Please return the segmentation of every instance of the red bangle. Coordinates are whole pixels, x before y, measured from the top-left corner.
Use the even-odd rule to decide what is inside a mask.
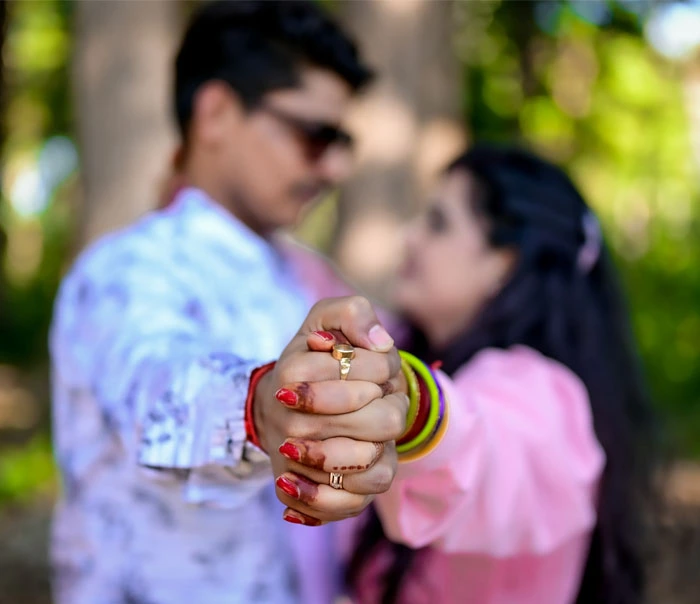
[[[262,450],[262,447],[255,427],[253,411],[253,405],[256,388],[260,380],[263,376],[274,368],[276,362],[272,362],[257,368],[252,371],[249,382],[249,386],[245,406],[245,412],[244,419],[246,435],[249,442]]]
[[[430,411],[430,395],[422,377],[416,373],[416,377],[419,385],[419,402],[417,415],[408,433],[407,433],[395,444],[399,445],[403,443],[408,442],[417,436],[425,425]]]

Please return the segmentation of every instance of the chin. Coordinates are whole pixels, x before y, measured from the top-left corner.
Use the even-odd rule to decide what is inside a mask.
[[[405,284],[398,280],[390,296],[393,307],[402,315],[412,319],[421,305],[414,294],[413,288],[409,284]]]

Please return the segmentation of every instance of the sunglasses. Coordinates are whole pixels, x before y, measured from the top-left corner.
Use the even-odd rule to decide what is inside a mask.
[[[258,108],[283,123],[293,131],[303,147],[305,156],[310,162],[318,162],[331,146],[336,146],[351,150],[354,144],[353,137],[345,131],[329,123],[303,119],[289,114],[265,103]]]

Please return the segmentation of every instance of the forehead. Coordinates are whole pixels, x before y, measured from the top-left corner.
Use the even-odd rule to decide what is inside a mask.
[[[467,170],[458,169],[450,172],[441,179],[434,197],[434,205],[449,216],[454,222],[455,226],[459,227],[466,223],[477,222],[484,227],[486,218],[480,209],[478,201],[480,194],[479,184],[475,177]]]
[[[342,121],[349,106],[352,96],[352,91],[349,85],[341,78],[331,71],[318,68],[308,67],[302,69],[300,86],[292,89],[283,89],[274,91],[268,94],[267,98],[279,108],[292,112],[299,117],[336,123]]]
[[[439,182],[437,200],[448,207],[453,207],[469,205],[470,200],[474,194],[475,183],[473,178],[467,171],[458,169],[445,174]]]

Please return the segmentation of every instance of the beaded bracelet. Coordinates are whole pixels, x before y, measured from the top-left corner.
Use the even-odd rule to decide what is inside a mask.
[[[255,427],[253,409],[253,405],[256,387],[263,376],[275,367],[275,361],[254,369],[251,373],[245,407],[244,422],[247,439],[252,444],[262,450],[262,447]]]

